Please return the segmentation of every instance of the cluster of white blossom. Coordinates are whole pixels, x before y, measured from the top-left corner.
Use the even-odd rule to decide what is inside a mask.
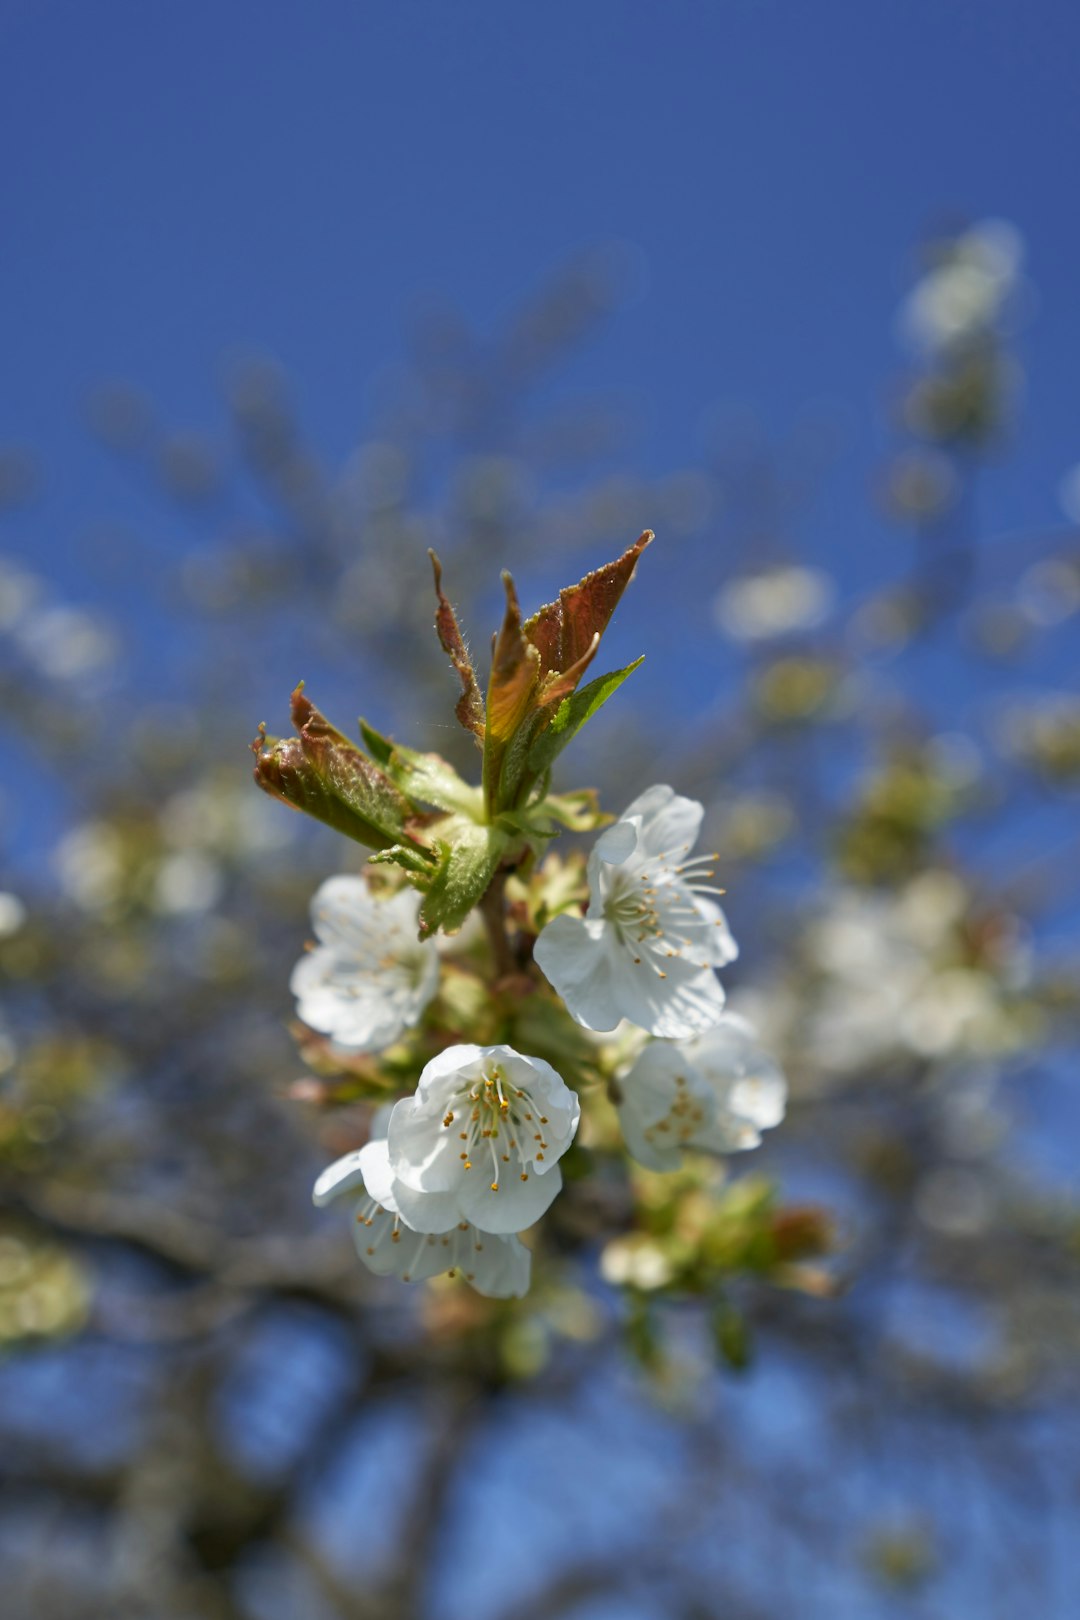
[[[758,1046],[749,1024],[724,1010],[724,993],[715,972],[738,954],[711,880],[710,857],[691,858],[704,807],[658,785],[641,795],[598,839],[588,862],[589,904],[584,917],[565,910],[547,922],[535,944],[534,959],[575,1020],[587,1030],[609,1033],[626,1021],[653,1036],[614,1087],[626,1145],[636,1160],[656,1170],[675,1168],[684,1148],[719,1154],[750,1147],[783,1116],[786,1090],[782,1073]],[[450,1045],[423,1068],[415,1093],[377,1114],[367,1146],[342,1158],[320,1177],[313,1196],[320,1205],[344,1193],[358,1194],[354,1228],[359,1256],[374,1272],[414,1280],[453,1271],[490,1297],[521,1296],[528,1287],[531,1257],[518,1235],[545,1214],[562,1185],[559,1161],[575,1137],[580,1117],[579,1098],[548,1063],[504,1045]],[[341,876],[324,883],[312,904],[317,945],[299,962],[291,980],[301,1018],[344,1052],[385,1050],[420,1020],[439,987],[439,954],[434,944],[416,941],[418,897],[408,889],[380,899],[361,878]]]
[[[975,224],[949,242],[910,293],[899,316],[902,332],[915,348],[931,357],[940,357],[976,342],[998,329],[1023,292],[1024,240],[1014,225],[1003,219],[987,219]]]

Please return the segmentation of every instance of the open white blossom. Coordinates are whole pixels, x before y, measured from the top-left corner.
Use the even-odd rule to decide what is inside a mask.
[[[835,598],[835,588],[829,576],[819,569],[795,565],[784,565],[738,576],[725,586],[716,599],[714,610],[719,627],[732,639],[741,642],[762,641],[816,628],[827,619]]]
[[[490,1297],[522,1297],[528,1290],[532,1257],[516,1235],[490,1234],[459,1218],[452,1199],[445,1193],[417,1193],[398,1182],[391,1171],[386,1136],[377,1134],[365,1147],[347,1155],[329,1167],[317,1180],[312,1199],[321,1207],[340,1195],[359,1191],[353,1229],[358,1254],[365,1265],[377,1275],[395,1275],[404,1281],[420,1281],[446,1272],[463,1276],[477,1291]]]
[[[488,1233],[519,1232],[543,1216],[562,1186],[558,1161],[574,1137],[580,1116],[579,1100],[544,1060],[521,1055],[508,1046],[459,1045],[448,1048],[425,1066],[414,1095],[395,1104],[388,1129],[389,1159],[400,1209],[410,1223],[433,1219],[433,1204],[416,1211],[408,1201],[408,1193],[446,1195],[447,1230],[455,1220],[467,1220]]]
[[[597,841],[589,858],[590,903],[584,919],[564,912],[547,924],[537,940],[534,958],[575,1019],[589,1030],[612,1031],[623,1017],[656,1036],[673,1039],[689,1037],[713,1026],[721,1016],[725,994],[713,970],[735,959],[738,951],[720,907],[708,896],[722,892],[710,885],[712,855],[687,859],[699,832],[704,812],[701,803],[676,795],[669,785],[648,788]]]
[[[438,959],[435,944],[417,940],[418,893],[407,888],[385,899],[376,896],[360,876],[342,875],[325,880],[314,896],[311,909],[313,928],[319,943],[296,964],[289,983],[302,1021],[348,1051],[378,1051],[388,1046],[417,1021],[437,991]]]
[[[761,1131],[777,1125],[784,1116],[787,1088],[779,1065],[760,1048],[753,1026],[738,1015],[726,1012],[711,1030],[691,1041],[649,1043],[620,1084],[619,1117],[631,1156],[649,1168],[665,1172],[678,1167],[684,1149],[721,1154],[758,1146]]]

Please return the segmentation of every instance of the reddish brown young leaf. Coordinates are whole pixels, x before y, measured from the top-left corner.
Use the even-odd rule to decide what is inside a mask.
[[[441,646],[450,659],[460,678],[463,691],[454,711],[460,723],[482,740],[485,729],[484,703],[464,638],[459,626],[452,606],[442,590],[441,583],[442,575],[441,564],[434,550],[428,550],[432,563],[438,604],[435,620],[435,626]]]
[[[255,780],[265,791],[375,850],[399,844],[418,847],[407,825],[415,819],[410,801],[366,754],[328,722],[305,695],[300,684],[291,695],[291,714],[299,736],[283,739],[268,739],[263,730],[252,746],[256,757]]]
[[[529,708],[539,675],[539,659],[536,649],[527,642],[523,634],[520,608],[511,576],[505,571],[502,576],[507,602],[503,624],[495,639],[487,704],[487,734],[489,739],[504,745],[517,729]]]
[[[634,571],[638,557],[653,538],[653,531],[647,529],[621,557],[587,575],[579,583],[560,592],[558,600],[541,608],[523,627],[524,635],[539,653],[542,674],[546,676],[553,672],[564,674],[580,662],[582,671],[586,665],[595,637],[602,635]]]

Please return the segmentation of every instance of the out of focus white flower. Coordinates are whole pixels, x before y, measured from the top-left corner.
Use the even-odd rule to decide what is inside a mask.
[[[103,822],[87,822],[75,828],[62,839],[54,852],[53,861],[61,888],[65,895],[81,908],[88,911],[103,910],[119,896],[124,870],[122,839],[116,829]]]
[[[11,630],[20,624],[44,592],[43,581],[7,558],[0,558],[0,630]]]
[[[356,1051],[378,1051],[394,1043],[409,1026],[416,1024],[437,989],[439,967],[435,944],[417,940],[418,893],[406,889],[384,899],[374,895],[363,877],[342,874],[322,883],[311,904],[312,925],[319,944],[296,964],[290,982],[300,1018],[313,1029],[331,1036],[339,1048]]]
[[[646,1238],[618,1237],[605,1246],[600,1259],[600,1272],[605,1281],[617,1286],[631,1286],[644,1291],[652,1291],[664,1286],[672,1277],[672,1266],[670,1260],[657,1245]]]
[[[249,804],[249,795],[238,792],[229,784],[211,776],[171,796],[163,807],[160,818],[163,836],[176,849],[198,849],[254,864],[287,844],[293,832],[292,819],[279,815],[276,804],[261,796]]]
[[[25,905],[15,894],[5,891],[0,891],[0,938],[9,938],[19,931],[25,922],[27,914]]]
[[[562,1184],[558,1161],[575,1136],[580,1116],[579,1100],[548,1063],[501,1045],[484,1047],[464,1044],[446,1048],[423,1069],[414,1095],[395,1104],[388,1126],[389,1161],[396,1181],[415,1193],[448,1195],[447,1213],[490,1232],[518,1232],[535,1223],[552,1203]],[[424,1216],[399,1198],[403,1213],[415,1224]]]
[[[24,652],[45,677],[56,680],[71,680],[87,676],[111,662],[116,655],[116,642],[110,631],[89,614],[77,609],[58,605],[34,612],[22,622],[17,632],[17,638]]]
[[[840,891],[806,936],[809,965],[817,972],[809,1006],[794,1014],[799,1028],[788,1031],[809,1063],[827,1072],[847,1074],[905,1052],[928,1058],[991,1050],[1004,1035],[995,975],[1008,983],[1014,968],[1022,977],[1024,941],[1002,930],[995,973],[959,964],[957,933],[968,908],[966,890],[955,874],[931,869],[921,874],[896,896],[873,895],[860,890]]]
[[[1016,599],[1021,610],[1030,622],[1041,627],[1052,627],[1065,621],[1080,609],[1080,564],[1075,558],[1051,557],[1039,561],[1026,570],[1021,577],[1016,590]],[[1078,502],[1078,521],[1080,521],[1080,502]]]
[[[397,1181],[391,1168],[385,1131],[389,1110],[381,1110],[372,1127],[376,1133],[365,1147],[338,1160],[317,1178],[312,1200],[320,1206],[345,1193],[358,1192],[353,1232],[358,1254],[365,1265],[377,1275],[396,1275],[404,1281],[419,1281],[447,1272],[461,1274],[477,1291],[490,1297],[522,1297],[528,1290],[532,1256],[515,1234],[490,1234],[461,1219],[449,1194],[416,1192]]]
[[[1025,245],[1019,231],[1008,221],[991,219],[975,225],[949,243],[940,260],[915,285],[901,309],[900,320],[903,334],[916,348],[931,357],[961,347],[990,333],[1000,324],[1020,286]]]
[[[684,1149],[724,1154],[758,1146],[761,1131],[776,1126],[784,1116],[787,1086],[778,1064],[761,1049],[752,1026],[736,1014],[725,1013],[714,1027],[694,1040],[677,1042],[652,1041],[620,1083],[619,1117],[629,1150],[637,1161],[658,1172],[677,1169]]]
[[[715,856],[688,858],[704,815],[702,804],[676,795],[668,785],[648,789],[597,840],[588,861],[590,903],[584,919],[564,912],[544,927],[534,949],[535,960],[574,1018],[586,1028],[601,1032],[615,1029],[624,1018],[657,1036],[676,1039],[699,1033],[718,1022],[725,995],[713,970],[735,959],[738,951],[721,910],[708,896],[719,892],[707,881],[713,874],[703,866]]]
[[[219,864],[199,852],[185,851],[168,856],[161,863],[155,876],[154,901],[157,910],[166,914],[198,913],[208,910],[220,899],[223,889],[223,875]]]
[[[740,576],[730,581],[716,597],[714,612],[719,626],[731,639],[741,642],[765,640],[816,628],[826,620],[834,604],[835,588],[829,576],[820,570],[803,566],[787,565]]]

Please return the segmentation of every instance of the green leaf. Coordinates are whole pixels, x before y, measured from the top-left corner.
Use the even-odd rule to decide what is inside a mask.
[[[369,750],[393,781],[410,799],[439,810],[462,815],[474,820],[483,819],[483,799],[481,790],[466,783],[448,762],[435,753],[422,753],[397,744],[377,731],[361,718],[359,724],[362,737]]]
[[[483,797],[480,789],[467,784],[449,764],[437,754],[415,752],[402,748],[394,748],[388,769],[395,782],[410,798],[443,811],[459,814],[478,822],[483,816]]]
[[[532,745],[528,762],[531,772],[538,773],[548,768],[571,740],[643,661],[642,656],[626,667],[597,678],[562,701],[550,723]]]
[[[383,767],[389,763],[395,746],[392,740],[379,732],[360,716],[358,723],[362,741],[375,761]]]
[[[440,826],[440,863],[431,880],[419,912],[420,938],[427,938],[438,929],[451,934],[456,931],[482,897],[493,877],[509,841],[508,834],[500,828],[480,825],[463,817],[456,817]]]

